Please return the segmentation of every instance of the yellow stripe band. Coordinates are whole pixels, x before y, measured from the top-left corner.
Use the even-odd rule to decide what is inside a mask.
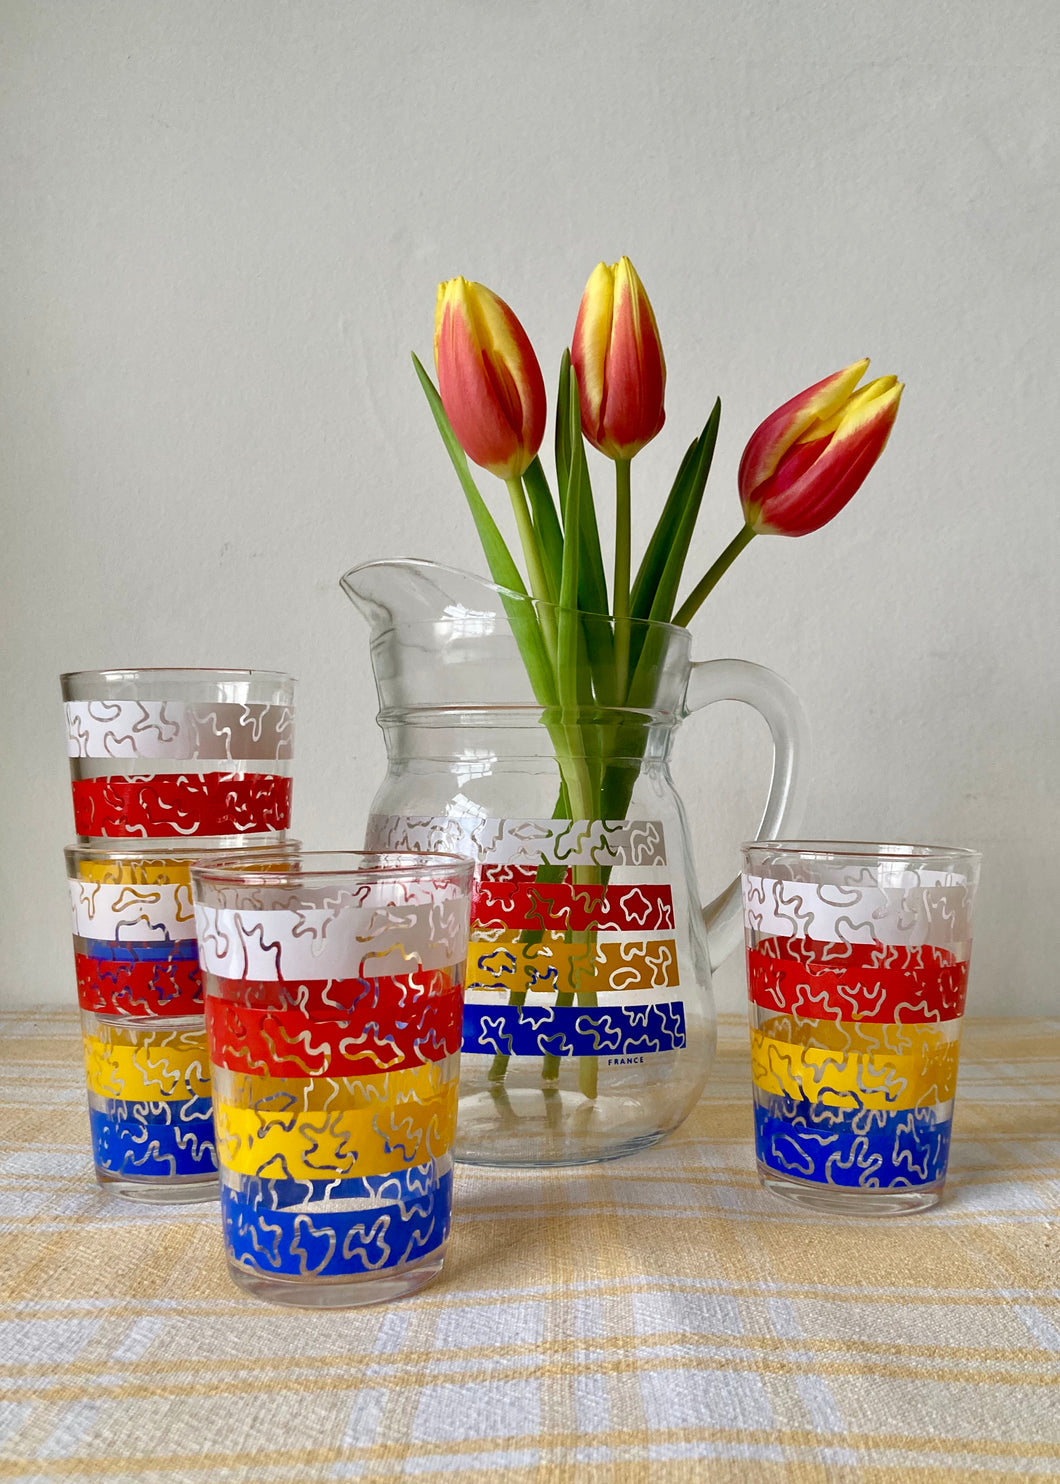
[[[755,1085],[765,1093],[846,1109],[860,1108],[893,1110],[941,1105],[954,1097],[958,1059],[958,1041],[944,1042],[930,1051],[925,1044],[918,1054],[897,1054],[886,1052],[847,1052],[826,1047],[810,1047],[772,1037],[757,1029],[751,1034],[752,1074]]]
[[[156,856],[147,856],[140,860],[83,860],[78,863],[77,874],[79,879],[124,885],[143,885],[165,883],[190,883],[190,861],[169,860]]]
[[[277,1178],[313,1179],[385,1174],[437,1159],[450,1150],[455,1132],[458,1088],[457,1057],[407,1070],[370,1077],[285,1079],[218,1072],[213,1101],[218,1162],[232,1173]]]
[[[526,944],[510,934],[493,941],[474,940],[469,946],[467,990],[524,989],[547,993],[572,992],[591,987],[599,991],[641,991],[654,988],[676,989],[679,983],[676,944],[671,938],[630,941],[567,942],[564,935],[547,933],[540,942]]]
[[[189,1098],[210,1096],[211,1084],[205,1031],[150,1031],[121,1027],[108,1028],[107,1036],[83,1035],[83,1043],[88,1089],[102,1097],[133,1101],[181,1101]]]
[[[758,1032],[772,1039],[802,1046],[852,1054],[906,1056],[925,1062],[944,1054],[947,1047],[957,1042],[960,1028],[960,1021],[913,1023],[858,1021],[835,1021],[782,1014],[760,1021]]]
[[[389,1072],[376,1072],[350,1076],[314,1076],[296,1077],[272,1076],[217,1067],[213,1071],[214,1096],[239,1110],[263,1109],[269,1113],[333,1111],[337,1108],[355,1110],[384,1108],[436,1096],[458,1077],[459,1069],[459,1052],[443,1059]]]

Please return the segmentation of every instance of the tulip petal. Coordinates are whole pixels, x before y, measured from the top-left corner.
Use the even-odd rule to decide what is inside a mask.
[[[892,375],[878,378],[855,391],[843,406],[826,419],[821,419],[810,427],[799,441],[815,439],[835,432],[842,424],[846,424],[859,408],[877,398],[897,384],[897,378]]]
[[[903,386],[897,382],[878,395],[861,403],[833,435],[794,447],[771,480],[766,481],[755,493],[756,509],[748,522],[758,534],[807,535],[830,521],[854,495],[883,450],[896,417]]]
[[[571,346],[571,362],[579,383],[583,432],[594,446],[611,458],[629,459],[658,433],[664,422],[665,363],[655,318],[647,294],[628,256],[613,265],[597,264],[583,294]]]
[[[577,317],[570,352],[579,387],[583,433],[597,446],[602,430],[602,418],[606,395],[607,354],[611,336],[614,304],[614,271],[601,261],[593,271],[584,290]]]
[[[868,358],[856,362],[809,387],[776,410],[754,432],[744,451],[738,473],[738,483],[742,499],[746,494],[750,499],[756,490],[775,473],[781,460],[790,448],[819,421],[824,422],[842,409],[869,364]]]
[[[665,365],[653,311],[630,259],[624,257],[616,267],[613,322],[607,357],[606,386],[603,421],[606,430],[598,445],[611,458],[629,458],[660,431],[664,420]]]
[[[435,355],[439,394],[455,435],[469,458],[504,479],[520,476],[533,459],[544,435],[546,404],[544,385],[537,359],[521,324],[508,306],[484,286],[458,278],[440,285],[436,306]]]

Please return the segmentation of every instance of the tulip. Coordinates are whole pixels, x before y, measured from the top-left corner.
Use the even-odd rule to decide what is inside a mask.
[[[578,312],[571,349],[571,362],[578,378],[583,433],[596,448],[614,460],[629,460],[659,433],[664,423],[665,363],[655,318],[646,292],[630,260],[624,255],[616,265],[598,264],[587,283]]]
[[[739,554],[757,534],[806,535],[830,521],[854,495],[885,446],[905,387],[893,375],[879,378],[858,389],[857,384],[870,362],[865,358],[806,389],[776,411],[760,425],[747,444],[738,470],[738,485],[745,523],[681,606],[671,621],[685,626]]]
[[[747,527],[755,533],[799,536],[813,532],[832,519],[855,494],[883,449],[896,416],[903,387],[894,376],[881,377],[856,390],[857,384],[870,362],[865,358],[806,389],[767,418],[751,437],[744,452],[738,474],[738,487]]]
[[[439,285],[436,304],[434,349],[439,395],[454,432],[465,453],[476,463],[505,480],[519,479],[536,456],[546,428],[546,395],[540,367],[524,329],[508,305],[484,286],[458,277]]]

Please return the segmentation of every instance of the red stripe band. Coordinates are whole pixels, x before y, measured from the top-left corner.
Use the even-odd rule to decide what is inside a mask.
[[[300,1011],[253,1008],[211,994],[207,997],[206,1018],[212,1063],[236,1072],[278,1077],[370,1076],[441,1060],[460,1049],[463,1000],[462,987],[443,994],[428,994],[398,999],[391,993],[367,995],[349,1019],[321,1018]]]
[[[967,962],[956,962],[951,952],[931,946],[907,947],[834,943],[826,944],[802,938],[767,938],[747,952],[749,996],[754,1003],[767,1009],[813,1019],[864,1020],[913,1024],[959,1019],[964,1013],[968,968]]]
[[[154,838],[167,836],[243,834],[286,830],[290,825],[292,778],[280,774],[215,772],[200,774],[161,774],[134,777],[112,776],[75,780],[72,785],[76,832],[81,836]]]
[[[136,961],[93,958],[84,954],[75,954],[78,999],[81,1009],[98,1013],[139,1017],[203,1014],[202,978],[198,964],[193,960]]]
[[[624,886],[521,883],[508,884],[484,882],[475,887],[472,905],[472,924],[476,927],[503,927],[509,929],[543,929],[581,931],[600,929],[641,932],[674,929],[674,919],[671,886],[666,884]]]

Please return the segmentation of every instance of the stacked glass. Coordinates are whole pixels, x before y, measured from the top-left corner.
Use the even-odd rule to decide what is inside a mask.
[[[102,1186],[129,1199],[158,1202],[210,1199],[218,1189],[206,1031],[190,878],[191,862],[216,854],[239,855],[286,841],[290,821],[294,682],[288,675],[258,670],[131,669],[72,673],[62,676],[77,843],[66,851],[94,1163]]]

